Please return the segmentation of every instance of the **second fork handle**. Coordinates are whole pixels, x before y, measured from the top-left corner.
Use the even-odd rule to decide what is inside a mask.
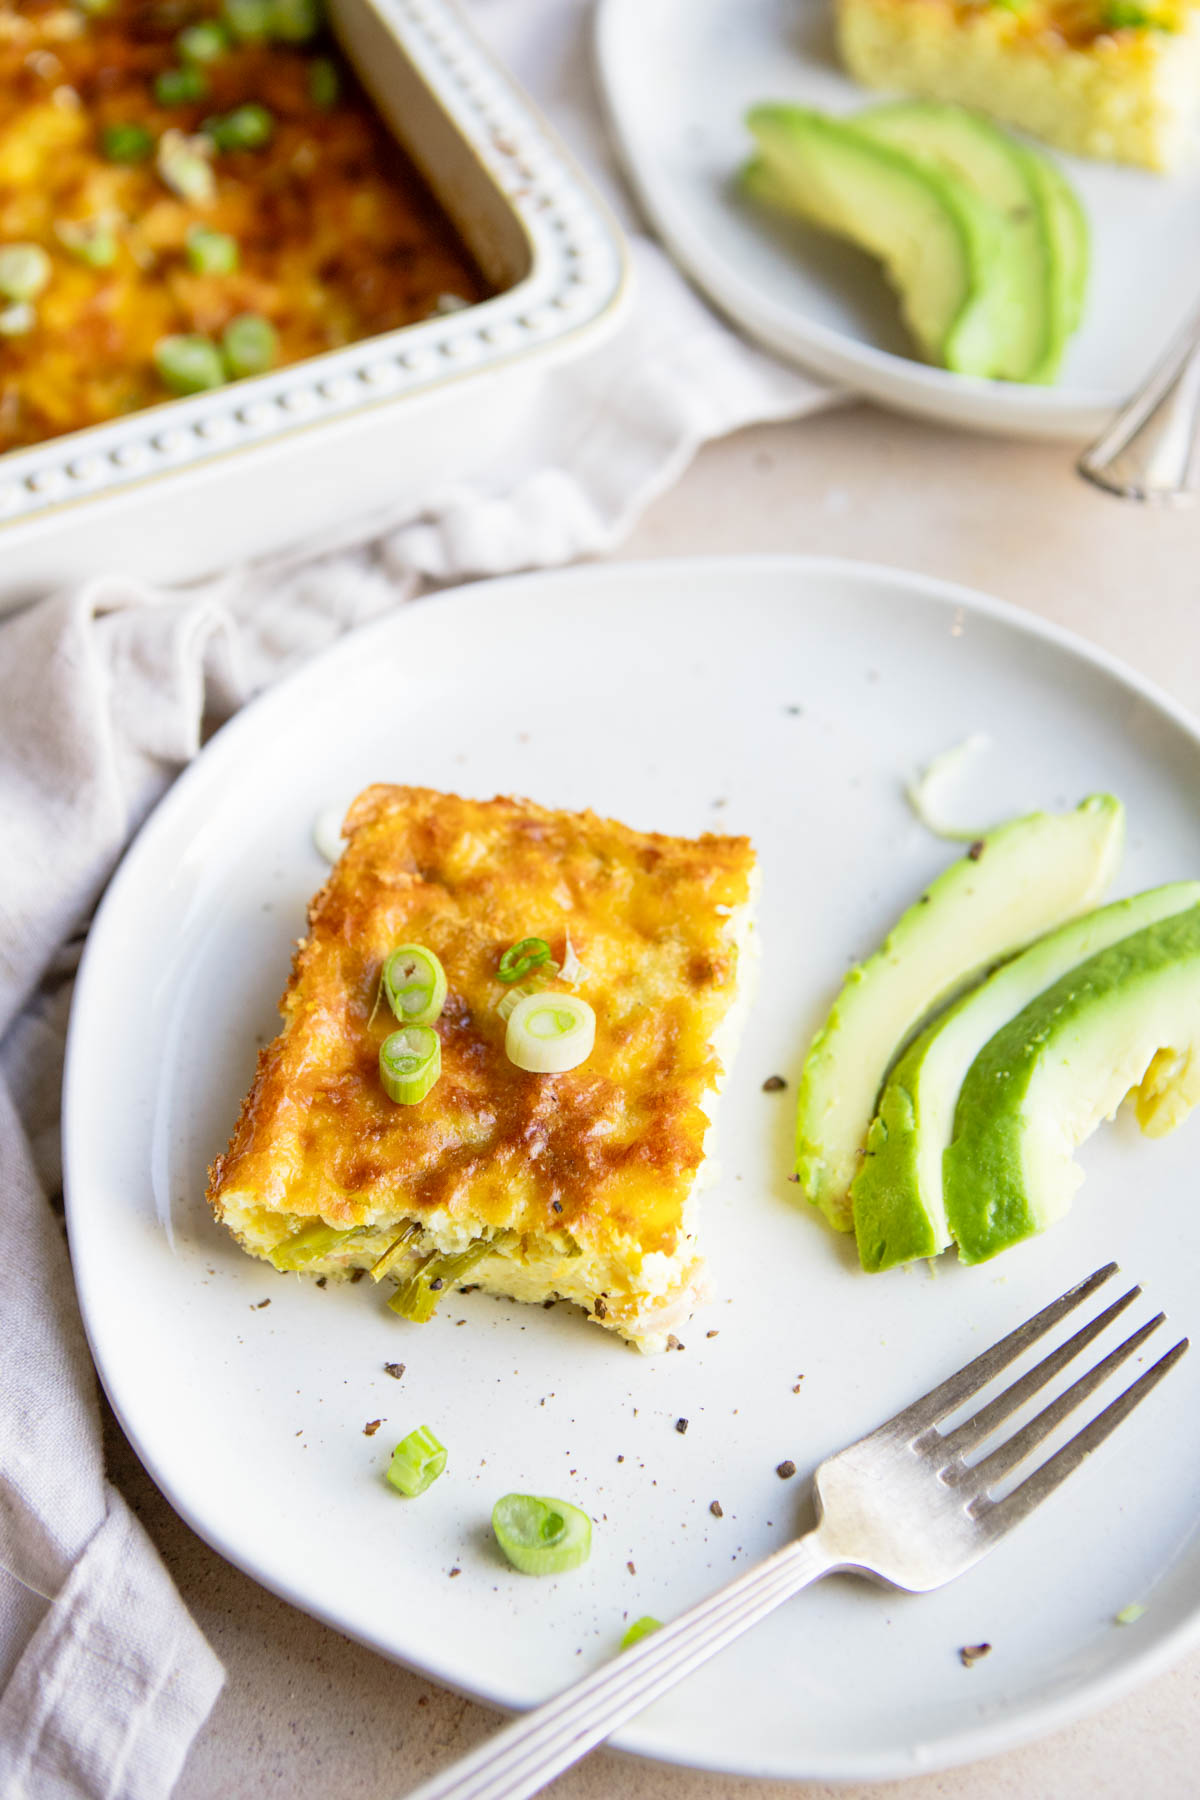
[[[1198,310],[1171,344],[1140,390],[1116,416],[1099,439],[1082,454],[1077,464],[1080,474],[1111,493],[1137,500],[1178,501],[1195,497],[1200,431],[1200,314]]]
[[[457,1764],[414,1791],[408,1800],[526,1800],[606,1737],[799,1590],[838,1566],[821,1545],[818,1530],[799,1538],[540,1707],[513,1722]]]

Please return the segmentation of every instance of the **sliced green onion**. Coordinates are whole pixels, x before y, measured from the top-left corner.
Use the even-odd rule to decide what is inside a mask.
[[[521,980],[535,968],[551,958],[551,947],[544,939],[537,937],[528,937],[514,944],[501,955],[496,976],[502,983],[511,984]]]
[[[560,1574],[580,1566],[590,1555],[592,1525],[589,1516],[579,1508],[560,1500],[529,1495],[509,1494],[497,1501],[493,1509],[492,1524],[498,1543],[511,1564],[521,1572],[534,1575]]]
[[[560,1073],[575,1068],[588,1059],[594,1046],[596,1022],[594,1010],[587,1002],[572,994],[533,995],[520,1001],[508,1018],[505,1045],[506,1055],[518,1068],[537,1073]]]
[[[222,0],[222,11],[225,22],[236,39],[246,42],[267,39],[271,31],[273,7],[271,0]]]
[[[198,334],[166,336],[154,345],[153,358],[156,369],[163,383],[176,395],[185,395],[222,387],[226,380],[225,366],[217,346],[208,338]]]
[[[28,302],[36,298],[46,286],[50,278],[53,266],[50,257],[40,245],[33,243],[0,244],[0,297],[15,302]]]
[[[568,932],[565,936],[563,960],[560,973],[562,979],[570,985],[575,986],[586,977],[587,971],[579,958]]]
[[[329,57],[316,58],[308,67],[308,92],[312,104],[322,111],[328,111],[336,104],[341,92],[341,76],[336,64]]]
[[[56,235],[65,249],[78,260],[95,269],[104,269],[112,266],[118,255],[118,240],[114,231],[106,224],[99,222],[80,222],[62,221],[55,225]]]
[[[662,1628],[662,1622],[650,1615],[645,1615],[630,1624],[620,1642],[620,1649],[625,1650]]]
[[[112,11],[116,0],[73,0],[78,10],[91,17],[100,17]]]
[[[185,243],[185,253],[190,267],[195,273],[223,275],[237,270],[240,257],[238,242],[234,237],[201,225],[195,225],[189,230]]]
[[[154,150],[154,140],[150,132],[140,125],[131,123],[120,123],[105,128],[101,135],[101,150],[107,160],[121,164],[136,164],[147,160]]]
[[[447,1459],[446,1449],[426,1426],[411,1432],[395,1447],[387,1473],[388,1482],[407,1497],[415,1497],[424,1492],[445,1470]]]
[[[390,1099],[398,1105],[416,1104],[423,1100],[436,1082],[441,1072],[441,1044],[437,1034],[428,1025],[406,1025],[386,1038],[379,1050],[379,1065],[381,1082]]]
[[[322,13],[318,0],[272,0],[270,29],[272,36],[289,43],[300,43],[308,41],[321,29]]]
[[[202,65],[215,62],[225,55],[231,45],[229,31],[218,20],[201,20],[183,29],[176,38],[176,48],[182,60],[189,63]]]
[[[383,991],[396,1018],[411,1025],[430,1025],[441,1015],[447,995],[447,980],[443,966],[435,954],[422,945],[406,944],[395,949],[385,962],[382,975]]]
[[[16,302],[0,307],[0,337],[10,338],[28,335],[35,329],[37,322],[36,310],[30,302]]]
[[[221,151],[253,150],[261,148],[270,142],[274,129],[274,117],[267,108],[251,101],[236,108],[228,114],[215,116],[205,120],[202,128]]]
[[[209,91],[209,82],[202,69],[193,63],[179,68],[171,68],[160,71],[153,83],[155,97],[162,106],[171,107],[193,103],[206,98]]]
[[[414,1221],[407,1221],[385,1251],[371,1267],[369,1272],[372,1280],[377,1282],[392,1270],[423,1232],[421,1226]]]
[[[216,195],[216,178],[208,156],[208,140],[202,135],[190,137],[175,128],[164,133],[157,146],[156,165],[160,180],[181,198],[195,204],[208,204]]]
[[[423,1323],[432,1317],[443,1291],[460,1283],[471,1270],[490,1255],[502,1252],[515,1242],[516,1233],[500,1232],[491,1237],[479,1237],[459,1253],[432,1255],[399,1286],[388,1302],[389,1309],[414,1322]]]
[[[507,1021],[519,1002],[523,999],[532,997],[543,991],[548,982],[558,973],[557,966],[552,960],[549,964],[542,965],[527,981],[518,986],[507,989],[497,1002],[494,1009],[502,1020]]]
[[[263,373],[273,365],[278,353],[278,338],[274,326],[261,315],[247,313],[235,318],[224,330],[221,342],[224,355],[231,377],[240,378]]]
[[[360,1228],[341,1229],[328,1226],[323,1221],[317,1220],[303,1227],[272,1251],[269,1259],[275,1268],[281,1271],[295,1271],[322,1260],[332,1251],[347,1240],[355,1236]]]

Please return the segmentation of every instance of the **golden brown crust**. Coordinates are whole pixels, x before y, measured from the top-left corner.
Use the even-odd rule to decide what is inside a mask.
[[[706,836],[693,840],[642,833],[592,814],[556,812],[512,797],[480,802],[418,788],[374,786],[357,798],[345,824],[350,846],[315,899],[283,1000],[284,1032],[265,1050],[227,1152],[212,1169],[208,1196],[220,1217],[231,1194],[296,1223],[318,1217],[344,1228],[434,1214],[481,1229],[562,1234],[596,1250],[631,1243],[641,1255],[679,1249],[682,1209],[703,1157],[706,1096],[721,1072],[711,1042],[735,992],[736,962],[729,917],[748,902],[754,857],[746,838]],[[496,968],[504,948],[526,935],[542,936],[561,959],[567,933],[587,973],[577,990],[597,1011],[596,1050],[582,1067],[558,1076],[530,1075],[507,1061]],[[402,942],[426,943],[445,964],[450,995],[439,1023],[443,1076],[418,1107],[393,1106],[379,1085],[377,1048],[395,1022],[384,1008],[371,1020],[383,959]]]
[[[0,337],[0,453],[169,399],[152,366],[153,345],[164,335],[198,332],[215,337],[241,312],[263,313],[278,329],[281,363],[288,363],[428,317],[441,293],[480,300],[488,290],[454,231],[344,65],[342,98],[330,112],[313,105],[308,86],[313,54],[336,56],[332,42],[234,46],[207,70],[211,91],[203,100],[165,108],[153,97],[153,77],[176,64],[178,27],[219,10],[204,0],[121,0],[97,17],[64,0],[0,0],[0,242],[37,242],[52,256],[53,276],[37,303],[38,325],[26,336]],[[265,148],[216,156],[217,195],[210,204],[190,204],[165,187],[152,160],[126,167],[104,159],[100,131],[115,124],[141,124],[157,139],[169,127],[195,134],[205,119],[251,101],[266,105],[275,118],[274,137]],[[241,267],[228,276],[192,272],[184,255],[187,231],[198,223],[238,239]],[[112,267],[93,270],[68,252],[55,228],[112,218],[119,248]]]

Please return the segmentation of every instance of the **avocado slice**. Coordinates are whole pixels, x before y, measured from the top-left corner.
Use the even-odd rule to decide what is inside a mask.
[[[867,1138],[867,1156],[851,1188],[854,1222],[862,1266],[871,1272],[940,1252],[952,1242],[943,1195],[943,1155],[952,1140],[956,1102],[967,1071],[992,1036],[1066,973],[1105,948],[1162,919],[1200,905],[1200,882],[1181,882],[1117,902],[1053,931],[995,972],[930,1025],[905,1052],[889,1076]]]
[[[904,913],[878,952],[849,972],[834,1007],[810,1047],[799,1083],[795,1168],[802,1192],[839,1231],[853,1229],[850,1188],[859,1168],[872,1116],[889,1064],[922,1019],[993,964],[1096,903],[1114,876],[1123,843],[1124,809],[1114,797],[1097,794],[1066,815],[1034,814],[996,828],[939,876],[921,899]]]
[[[987,293],[997,222],[965,184],[857,131],[850,122],[791,105],[760,105],[746,116],[760,151],[741,172],[741,190],[756,201],[790,213],[851,242],[878,258],[899,297],[904,320],[924,357],[962,373],[990,375],[995,365],[994,323]]]
[[[1081,322],[1090,267],[1090,236],[1086,216],[1076,193],[1057,165],[1045,155],[1030,153],[1033,172],[1040,191],[1044,218],[1052,247],[1051,264],[1053,327],[1044,357],[1027,378],[1030,382],[1049,383],[1056,379],[1067,342]]]
[[[874,107],[854,117],[855,129],[908,155],[923,166],[942,171],[962,182],[993,210],[1001,222],[992,248],[989,292],[995,348],[994,375],[1014,381],[1029,381],[1039,369],[1056,366],[1061,349],[1059,316],[1055,308],[1055,245],[1047,223],[1045,187],[1038,176],[1036,155],[989,120],[959,106],[931,101],[903,101]]]
[[[943,1157],[946,1214],[963,1262],[980,1262],[1045,1228],[1064,1214],[1082,1177],[1072,1153],[1136,1088],[1138,1121],[1146,1135],[1162,1135],[1178,1124],[1200,1097],[1200,905],[1149,925],[1089,958],[1040,995],[987,1043],[968,1071],[957,1101],[953,1141]]]

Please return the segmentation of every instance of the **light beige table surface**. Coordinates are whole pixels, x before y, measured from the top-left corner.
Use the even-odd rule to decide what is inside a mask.
[[[1057,622],[1116,653],[1200,713],[1200,514],[1147,512],[1100,495],[1074,478],[1065,450],[963,436],[858,407],[792,426],[756,429],[709,449],[674,491],[659,502],[621,553],[632,556],[759,551],[820,551],[888,563],[971,584]],[[114,1473],[159,1545],[185,1597],[228,1670],[227,1686],[186,1765],[177,1800],[235,1800],[269,1794],[296,1800],[398,1800],[408,1788],[475,1744],[496,1722],[493,1715],[385,1662],[296,1612],[221,1561],[172,1514],[122,1443],[113,1442]],[[960,1800],[1195,1800],[1200,1791],[1200,1653],[1195,1653],[1167,1678],[1068,1732],[974,1767],[880,1788],[744,1782],[598,1754],[547,1790],[562,1800],[794,1800],[891,1794],[912,1800],[954,1795]]]

